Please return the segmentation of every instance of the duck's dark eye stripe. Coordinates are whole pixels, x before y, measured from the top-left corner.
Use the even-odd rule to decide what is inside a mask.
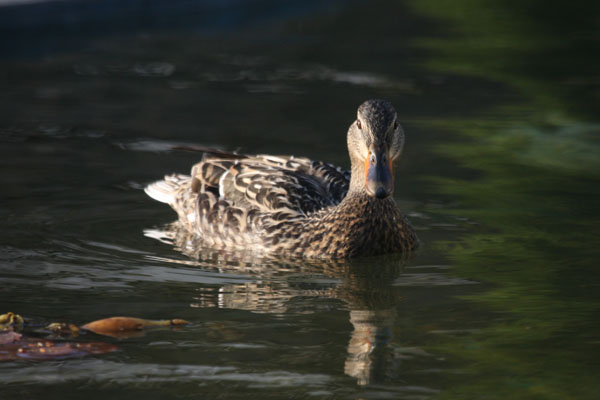
[[[397,129],[398,127],[398,123],[395,119],[393,126],[394,126],[394,129]]]

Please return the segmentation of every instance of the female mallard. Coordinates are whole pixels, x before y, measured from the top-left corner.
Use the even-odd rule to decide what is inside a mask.
[[[196,233],[202,246],[236,250],[244,250],[287,257],[309,257],[338,258],[398,252],[407,253],[418,245],[418,239],[410,224],[400,212],[391,196],[393,189],[393,162],[400,157],[404,142],[404,134],[391,103],[381,100],[368,100],[358,107],[357,117],[348,130],[347,141],[351,164],[350,172],[330,164],[292,156],[244,155],[216,151],[207,153],[201,162],[193,166],[191,175],[171,175],[146,187],[145,191],[152,198],[168,204],[178,213],[180,221],[190,231]]]

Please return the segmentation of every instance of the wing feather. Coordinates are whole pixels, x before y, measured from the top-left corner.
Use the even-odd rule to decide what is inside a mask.
[[[270,156],[264,155],[243,157],[237,154],[235,158],[207,157],[201,162],[195,165],[192,170],[192,190],[198,193],[211,192],[229,205],[243,209],[254,209],[258,211],[271,213],[273,217],[284,217],[303,216],[329,206],[338,204],[347,193],[350,173],[330,164],[303,158],[296,158],[292,156]],[[227,216],[228,222],[243,221],[240,226],[248,223],[240,213],[235,216]],[[212,203],[210,209],[216,211]]]

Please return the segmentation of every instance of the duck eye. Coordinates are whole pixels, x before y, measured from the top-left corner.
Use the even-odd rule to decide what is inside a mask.
[[[358,119],[356,123],[359,130],[362,129],[361,123],[360,119],[359,121]]]
[[[370,159],[370,161],[371,165],[375,165],[376,163],[376,158],[375,154],[371,154]]]
[[[396,121],[394,121],[394,126],[393,124],[395,130],[396,129],[398,128],[398,122]]]

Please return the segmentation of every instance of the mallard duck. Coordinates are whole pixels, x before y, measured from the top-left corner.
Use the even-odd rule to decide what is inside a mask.
[[[169,204],[178,214],[180,223],[195,234],[202,246],[237,251],[250,251],[262,254],[285,257],[328,258],[342,258],[398,252],[406,254],[417,247],[418,240],[413,228],[397,207],[392,197],[394,186],[393,164],[400,157],[404,143],[404,132],[397,120],[397,114],[390,102],[382,100],[368,100],[359,106],[356,120],[351,124],[347,134],[347,142],[351,163],[351,172],[324,162],[290,156],[250,155],[212,151],[205,153],[203,160],[192,168],[191,175],[173,174],[147,186],[145,190],[148,195],[158,201]]]

